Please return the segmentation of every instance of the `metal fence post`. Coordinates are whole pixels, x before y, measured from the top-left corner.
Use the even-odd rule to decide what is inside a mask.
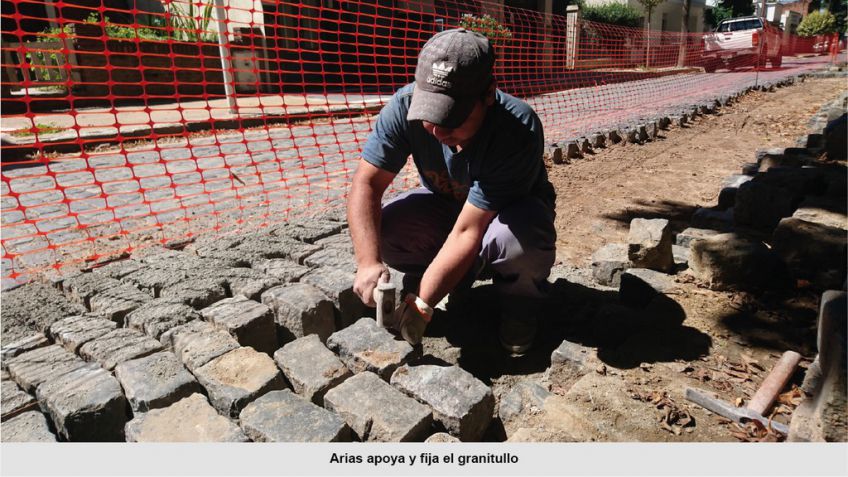
[[[566,68],[571,69],[575,69],[578,52],[579,30],[580,11],[578,5],[568,5],[566,11]]]

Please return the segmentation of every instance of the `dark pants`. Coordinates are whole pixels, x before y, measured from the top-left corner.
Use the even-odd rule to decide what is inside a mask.
[[[555,259],[555,243],[554,212],[537,198],[526,198],[500,211],[490,224],[483,238],[478,258],[461,285],[470,283],[477,278],[492,278],[497,289],[502,296],[541,298],[547,295],[547,279]],[[400,195],[382,207],[381,251],[383,260],[391,267],[413,276],[421,276],[439,251],[453,227],[463,204],[434,194],[426,189],[419,188]]]

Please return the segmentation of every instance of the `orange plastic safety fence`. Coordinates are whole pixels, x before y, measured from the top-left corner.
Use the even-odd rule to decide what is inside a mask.
[[[729,33],[650,31],[582,21],[576,12],[544,13],[479,1],[432,0],[284,1],[202,0],[149,1],[107,0],[30,1],[2,1],[2,275],[5,286],[37,270],[56,269],[119,254],[150,244],[180,241],[210,231],[225,233],[340,209],[361,151],[377,113],[396,89],[412,81],[418,52],[430,36],[442,29],[475,25],[495,40],[498,57],[496,75],[500,89],[528,100],[542,119],[549,144],[569,139],[741,89],[765,78],[781,78],[820,66],[837,47],[836,37],[799,38],[768,25],[743,44],[729,44]],[[393,192],[418,183],[410,166],[394,181]]]

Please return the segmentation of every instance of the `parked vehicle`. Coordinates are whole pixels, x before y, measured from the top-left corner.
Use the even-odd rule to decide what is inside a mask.
[[[747,65],[756,65],[764,67],[767,59],[775,69],[782,64],[782,52],[781,48],[782,30],[764,21],[760,18],[751,16],[729,19],[722,21],[713,32],[703,35],[703,46],[702,65],[708,73],[722,66],[732,69],[738,66]]]

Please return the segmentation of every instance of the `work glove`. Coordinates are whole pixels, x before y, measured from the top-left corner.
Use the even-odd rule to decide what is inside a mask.
[[[395,310],[393,318],[393,326],[407,342],[414,346],[420,343],[425,330],[431,319],[434,311],[429,305],[420,298],[410,292]]]

